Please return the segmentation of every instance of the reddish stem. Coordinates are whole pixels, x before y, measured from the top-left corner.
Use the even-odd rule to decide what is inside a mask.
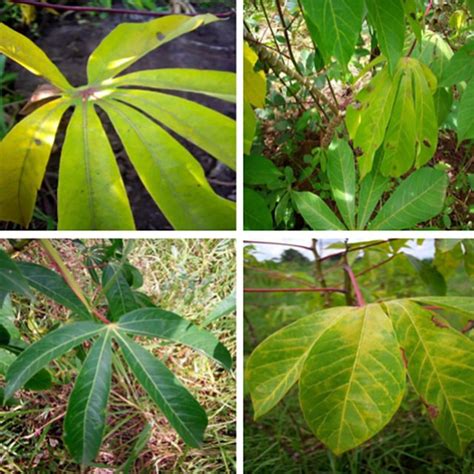
[[[357,302],[357,306],[361,307],[365,305],[365,302],[355,276],[352,269],[349,265],[344,265],[344,268],[347,273],[349,277],[354,290]]]
[[[46,3],[34,0],[11,0],[12,3],[19,4],[31,5],[36,7],[67,11],[88,12],[96,12],[122,14],[138,15],[154,17],[162,17],[174,14],[169,12],[155,12],[139,10],[123,9],[117,9],[101,7],[77,6],[60,5],[56,4]],[[213,13],[214,16],[221,18],[226,18],[231,16],[235,13],[232,11],[221,13]],[[196,16],[201,13],[196,13],[194,14],[182,14],[188,16]]]
[[[390,261],[398,255],[400,254],[395,254],[377,264],[370,267],[360,272],[356,275],[355,275],[357,278],[363,275],[372,271],[373,270],[382,266]]]
[[[425,17],[429,14],[432,8],[433,4],[433,0],[430,0],[424,14]]]
[[[336,292],[341,293],[345,293],[345,289],[335,288],[319,288],[313,287],[315,288],[244,288],[244,293],[260,293],[283,292],[313,292],[332,293]]]

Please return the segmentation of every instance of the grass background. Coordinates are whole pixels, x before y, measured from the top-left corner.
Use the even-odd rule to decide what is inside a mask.
[[[104,473],[120,472],[116,469],[131,458],[134,473],[177,472],[189,473],[208,472],[235,472],[235,375],[224,371],[215,364],[191,349],[150,339],[142,339],[142,344],[165,362],[203,406],[210,418],[202,449],[188,449],[159,411],[128,372],[115,372],[109,405],[108,426],[96,465],[86,469],[88,473]],[[176,313],[198,324],[202,323],[216,304],[231,293],[235,286],[235,246],[232,240],[201,239],[197,240],[174,239],[148,240],[136,240],[129,260],[143,272],[144,284],[141,290],[147,293],[158,306]],[[62,423],[70,391],[80,365],[79,359],[72,352],[52,364],[55,382],[53,389],[43,392],[19,391],[17,397],[20,402],[17,406],[0,409],[0,473],[68,473],[81,472],[79,466],[71,462],[62,440]],[[40,296],[33,302],[13,296],[13,301],[16,314],[16,324],[26,341],[33,342],[61,322],[68,320],[69,316],[65,309]],[[54,244],[83,287],[91,292],[93,287],[83,263],[83,253],[69,240],[54,240]],[[231,352],[235,358],[235,315],[231,314],[214,321],[208,327]],[[40,263],[47,262],[39,246],[34,241],[14,258]],[[150,435],[139,454],[133,457],[133,448],[146,424],[151,424]],[[0,240],[0,247],[7,248],[8,242]],[[88,246],[99,241],[84,241]]]
[[[474,474],[474,446],[469,447],[463,458],[457,457],[444,445],[427,416],[423,407],[413,389],[409,388],[402,404],[396,415],[380,433],[360,447],[337,457],[324,447],[310,431],[302,415],[298,399],[298,388],[294,387],[275,408],[255,422],[250,398],[246,392],[244,416],[244,444],[245,448],[244,473],[283,473],[287,474],[308,473],[343,473],[358,474],[419,473]],[[244,337],[245,357],[264,339],[282,327],[323,307],[323,296],[313,293],[245,294],[245,333]],[[429,292],[419,275],[404,255],[400,255],[384,265],[358,278],[365,300],[369,302],[399,297],[428,295]],[[246,253],[245,287],[289,287],[302,286],[294,282],[269,278],[262,269],[294,275],[307,281],[313,281],[313,263],[256,261],[248,249]],[[468,277],[461,263],[447,280],[447,294],[451,296],[473,296],[473,280]],[[354,253],[351,261],[355,274],[386,259],[385,253],[373,248],[356,259]],[[341,287],[343,280],[342,261],[323,261],[323,269],[328,286]],[[333,294],[331,306],[345,305],[344,295]]]

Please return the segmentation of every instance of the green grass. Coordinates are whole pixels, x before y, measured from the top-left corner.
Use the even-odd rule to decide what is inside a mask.
[[[164,344],[157,340],[140,341],[172,369],[203,406],[210,418],[203,448],[191,450],[185,446],[163,416],[123,367],[120,358],[114,361],[116,368],[109,405],[108,427],[96,465],[85,472],[110,472],[125,463],[133,451],[133,447],[147,423],[151,424],[151,431],[131,471],[135,473],[169,472],[184,473],[213,472],[235,472],[235,374],[227,372],[190,349],[181,346]],[[142,270],[144,278],[143,290],[162,308],[173,311],[198,324],[202,323],[216,304],[235,288],[235,253],[234,242],[230,240],[189,240],[163,239],[159,240],[137,240],[130,256],[131,262]],[[72,352],[53,365],[55,384],[53,389],[42,392],[20,391],[17,395],[19,405],[0,409],[0,473],[69,473],[80,472],[79,466],[71,462],[62,440],[62,422],[69,394],[80,363]],[[68,314],[60,307],[39,296],[34,303],[14,297],[14,302],[18,312],[16,323],[25,339],[33,342],[57,324],[68,319]],[[54,241],[57,247],[83,288],[92,288],[88,274],[84,268],[81,255],[70,241]],[[208,327],[235,356],[235,315],[228,315],[215,321]],[[44,263],[44,257],[36,243],[32,243],[17,258]],[[6,241],[0,241],[0,246],[7,247]]]

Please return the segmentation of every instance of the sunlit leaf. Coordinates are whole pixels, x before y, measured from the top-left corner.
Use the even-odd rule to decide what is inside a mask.
[[[345,228],[338,218],[334,213],[320,197],[310,192],[292,192],[292,199],[297,209],[311,229],[316,230],[344,230]]]

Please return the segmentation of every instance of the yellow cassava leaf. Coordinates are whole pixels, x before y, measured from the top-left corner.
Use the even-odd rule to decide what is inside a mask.
[[[34,74],[43,77],[62,90],[73,89],[68,81],[56,66],[50,60],[47,55],[30,40],[2,23],[0,23],[0,53],[8,57],[21,65]]]
[[[134,222],[124,184],[111,147],[99,118],[92,102],[82,102],[76,108],[69,124],[62,151],[59,174],[58,201],[58,230],[134,230]]]
[[[63,114],[70,105],[70,102],[64,99],[57,99],[46,104],[36,110],[17,124],[4,138],[0,143],[0,220],[11,221],[27,227],[31,220],[38,190],[42,182],[59,123]]]
[[[93,52],[89,58],[87,69],[88,81],[94,84],[115,76],[145,55],[160,46],[203,25],[217,21],[218,18],[210,14],[205,14],[192,17],[183,15],[171,15],[145,23],[124,23],[117,26],[99,45]]]
[[[258,59],[257,55],[246,42],[244,45],[244,94],[245,100],[255,107],[259,107],[260,108],[264,106],[266,93],[266,78],[263,70],[256,72],[254,68]]]
[[[140,71],[120,76],[109,81],[104,81],[104,85],[113,87],[124,86],[133,86],[182,91],[199,93],[221,99],[230,102],[236,103],[236,77],[235,73],[220,71],[192,69],[183,69],[185,68],[173,69],[164,68],[162,69]]]

